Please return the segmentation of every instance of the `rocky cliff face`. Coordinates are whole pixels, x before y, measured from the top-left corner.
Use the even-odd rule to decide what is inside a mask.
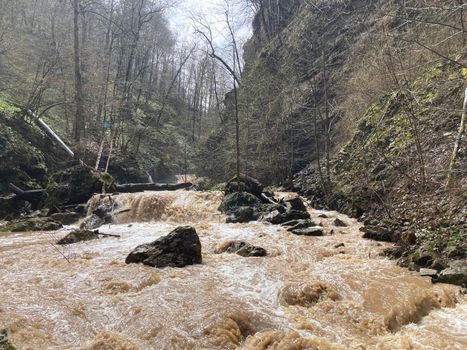
[[[428,8],[426,2],[414,0],[404,5],[397,1],[323,0],[319,1],[281,1],[278,7],[267,1],[254,20],[254,36],[245,47],[246,66],[240,91],[243,138],[243,156],[248,172],[267,183],[288,181],[291,173],[295,174],[294,187],[311,198],[315,206],[334,209],[365,218],[370,225],[373,217],[380,225],[376,231],[386,238],[408,246],[418,247],[436,256],[445,257],[448,251],[451,256],[462,257],[465,251],[467,168],[465,145],[461,147],[454,172],[455,184],[446,188],[447,171],[462,112],[462,102],[467,74],[464,42],[456,29],[462,25],[462,11],[454,1],[445,2],[430,0]],[[278,25],[270,27],[268,20]]]

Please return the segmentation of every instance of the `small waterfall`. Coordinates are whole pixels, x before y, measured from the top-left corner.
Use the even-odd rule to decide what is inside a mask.
[[[112,221],[117,224],[121,224],[137,222],[153,222],[157,221],[181,223],[196,223],[204,221],[209,221],[220,222],[223,217],[217,210],[222,200],[223,196],[223,192],[208,192],[186,191],[169,191],[130,193],[112,195],[96,195],[92,197],[88,203],[88,216],[99,206],[102,205],[111,206],[115,214]]]

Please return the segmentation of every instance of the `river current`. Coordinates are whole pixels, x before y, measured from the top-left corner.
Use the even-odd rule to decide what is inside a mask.
[[[100,228],[100,232],[120,235],[57,248],[52,244],[76,227],[66,227],[56,232],[0,233],[0,327],[8,330],[10,340],[19,349],[143,350],[150,349],[242,349],[246,350],[355,349],[467,349],[467,299],[456,286],[437,284],[399,266],[382,256],[381,251],[390,245],[361,239],[360,223],[336,212],[309,210],[313,220],[324,225],[325,237],[307,237],[291,234],[282,227],[258,222],[243,224],[225,224],[225,217],[216,211],[223,197],[221,192],[176,191],[172,192],[150,192],[112,196],[120,208],[132,209],[116,216],[115,222]],[[168,233],[179,225],[191,225],[195,227],[202,243],[203,264],[179,268],[159,269],[137,264],[125,264],[125,258],[136,245],[150,242]],[[248,258],[232,254],[218,253],[227,241],[242,240],[266,249],[269,256]],[[336,216],[347,223],[348,227],[334,227],[333,222]],[[96,195],[90,202],[90,211],[101,199]]]

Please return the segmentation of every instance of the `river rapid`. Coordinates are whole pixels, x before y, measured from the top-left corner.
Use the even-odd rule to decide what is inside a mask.
[[[307,237],[291,234],[281,227],[257,222],[246,224],[225,224],[225,217],[217,211],[223,195],[219,192],[176,191],[123,194],[113,197],[120,207],[132,209],[117,216],[117,222],[99,228],[101,232],[121,236],[79,243],[56,249],[52,244],[76,227],[66,227],[53,233],[0,233],[0,327],[8,330],[10,340],[19,349],[145,350],[192,349],[298,350],[303,349],[467,349],[467,300],[459,288],[449,285],[433,285],[429,280],[398,266],[380,254],[389,245],[362,239],[359,222],[335,212],[309,210],[313,220],[322,223],[326,235],[322,237]],[[124,262],[126,256],[137,245],[153,241],[181,224],[195,226],[202,244],[203,264],[181,268],[156,268]],[[245,258],[234,254],[216,253],[230,240],[241,240],[266,248],[268,257]],[[336,216],[347,223],[348,227],[333,227]],[[90,202],[91,209],[100,200],[97,195]]]

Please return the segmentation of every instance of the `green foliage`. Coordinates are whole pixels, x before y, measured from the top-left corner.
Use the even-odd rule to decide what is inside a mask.
[[[20,109],[17,107],[8,103],[0,96],[0,114],[2,114],[7,117],[11,117],[16,114],[20,112]]]

